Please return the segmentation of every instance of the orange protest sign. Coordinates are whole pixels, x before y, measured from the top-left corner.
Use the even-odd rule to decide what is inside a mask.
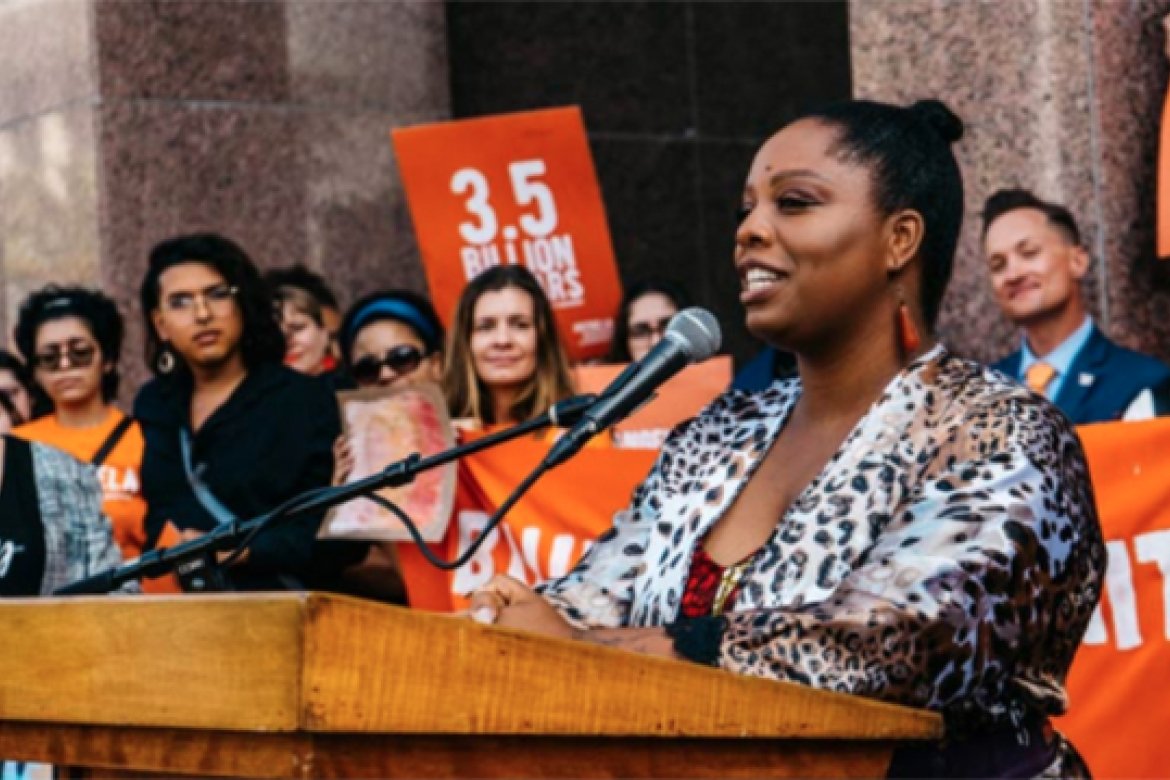
[[[1157,167],[1156,222],[1156,252],[1159,259],[1166,260],[1170,259],[1170,90],[1164,100],[1160,130]]]
[[[1108,554],[1104,596],[1075,659],[1068,681],[1070,713],[1057,722],[1085,757],[1096,777],[1163,778],[1170,763],[1170,745],[1166,739],[1167,708],[1165,691],[1170,690],[1170,446],[1170,418],[1139,422],[1097,424],[1078,429],[1088,458]]]
[[[551,301],[564,339],[573,360],[600,357],[607,350],[620,297],[620,287],[604,209],[580,110],[574,106],[403,128],[391,133],[434,305],[448,326],[460,292],[469,280],[487,268],[503,264],[523,264],[535,274]]]
[[[399,562],[412,607],[441,611],[464,609],[467,604],[466,596],[498,574],[507,574],[531,585],[568,572],[598,535],[611,526],[614,513],[628,505],[634,487],[644,479],[658,453],[638,450],[619,450],[599,447],[584,449],[571,460],[547,474],[512,508],[470,562],[453,574],[433,568],[413,545],[399,544]],[[477,453],[461,461],[455,511],[446,538],[431,549],[448,561],[463,553],[482,532],[492,513],[548,452],[551,440],[528,437]]]
[[[615,447],[637,449],[659,449],[672,428],[697,414],[717,396],[728,388],[732,379],[732,364],[730,356],[719,356],[687,367],[659,388],[654,398],[614,427],[613,439]],[[612,382],[626,365],[582,365],[574,369],[577,389],[583,393],[599,393]]]

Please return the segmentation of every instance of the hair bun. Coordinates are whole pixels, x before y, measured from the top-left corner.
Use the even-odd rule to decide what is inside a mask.
[[[945,141],[949,144],[960,140],[964,133],[964,125],[961,119],[944,103],[935,99],[919,100],[910,107],[910,111],[929,126]]]

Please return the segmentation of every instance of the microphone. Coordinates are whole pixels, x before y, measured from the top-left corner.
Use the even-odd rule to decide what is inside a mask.
[[[721,331],[715,316],[702,308],[692,307],[679,312],[671,319],[663,338],[644,358],[625,371],[603,391],[597,401],[586,410],[580,420],[556,442],[542,463],[542,468],[551,468],[564,462],[582,448],[593,436],[623,419],[652,396],[655,390],[687,365],[708,359],[718,351],[721,341]]]

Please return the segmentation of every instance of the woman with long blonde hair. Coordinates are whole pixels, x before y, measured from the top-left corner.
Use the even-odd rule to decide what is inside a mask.
[[[452,418],[465,420],[475,427],[515,424],[528,420],[575,392],[565,351],[557,332],[550,303],[533,274],[522,266],[496,266],[484,272],[472,280],[461,295],[449,337],[443,387]]]

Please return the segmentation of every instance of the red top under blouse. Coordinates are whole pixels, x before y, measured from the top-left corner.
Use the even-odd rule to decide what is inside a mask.
[[[700,544],[695,547],[681,603],[681,616],[687,618],[710,616],[726,568],[713,561]],[[742,585],[738,581],[724,602],[725,608],[734,603]]]

